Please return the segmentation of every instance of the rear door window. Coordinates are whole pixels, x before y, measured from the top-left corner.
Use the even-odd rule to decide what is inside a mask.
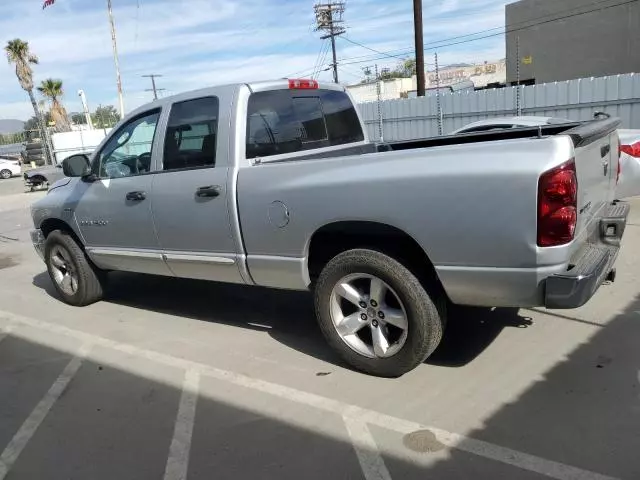
[[[249,98],[247,129],[247,158],[264,157],[363,141],[364,137],[357,113],[348,96],[344,92],[325,90],[302,91],[296,90],[276,90],[256,93]]]

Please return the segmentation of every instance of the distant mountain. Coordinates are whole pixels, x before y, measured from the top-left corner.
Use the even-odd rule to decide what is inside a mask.
[[[24,121],[12,119],[0,119],[0,134],[15,133],[22,132],[24,127]]]

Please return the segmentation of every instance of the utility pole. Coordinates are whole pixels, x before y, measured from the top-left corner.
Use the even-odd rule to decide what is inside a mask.
[[[112,43],[116,73],[118,95],[120,112],[120,117],[123,118],[124,116],[124,105],[122,87],[119,65],[118,56],[115,25],[112,12],[112,7],[111,0],[107,0],[107,6],[110,25],[112,39]]]
[[[323,4],[315,4],[314,9],[317,23],[316,30],[325,32],[327,33],[320,38],[323,39],[331,38],[333,60],[332,64],[334,81],[335,83],[339,82],[338,76],[336,47],[335,42],[335,37],[345,33],[345,29],[343,25],[343,17],[345,9],[345,2],[330,2]]]
[[[426,81],[425,76],[424,54],[423,35],[422,1],[423,0],[414,0],[414,25],[415,41],[416,63],[417,87],[417,96],[420,97],[425,96]]]
[[[144,91],[152,91],[154,96],[154,100],[157,100],[158,98],[157,92],[165,90],[164,88],[158,88],[156,87],[155,78],[160,77],[162,77],[162,75],[156,74],[150,74],[146,75],[142,75],[142,77],[150,78],[151,80],[152,85],[152,89],[147,89]]]

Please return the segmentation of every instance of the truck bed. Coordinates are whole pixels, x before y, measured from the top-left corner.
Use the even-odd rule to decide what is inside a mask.
[[[606,120],[547,125],[536,127],[525,127],[492,131],[434,137],[412,140],[406,140],[389,142],[373,143],[355,146],[346,146],[335,150],[329,153],[325,152],[298,156],[295,160],[338,157],[388,151],[400,151],[416,149],[489,142],[537,137],[541,138],[565,134],[571,137],[576,148],[588,144],[590,140],[599,138],[606,133],[615,130],[619,123],[617,119],[604,119]]]

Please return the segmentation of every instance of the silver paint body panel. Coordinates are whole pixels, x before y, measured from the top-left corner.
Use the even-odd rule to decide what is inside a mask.
[[[600,210],[614,197],[615,165],[603,176],[599,142],[577,150],[568,135],[519,139],[322,158],[322,153],[335,152],[336,147],[315,150],[318,158],[299,159],[304,152],[247,161],[245,151],[247,100],[253,91],[287,88],[286,80],[266,83],[215,87],[165,98],[132,112],[126,119],[159,107],[162,111],[153,147],[151,173],[133,177],[88,183],[77,178],[53,190],[31,208],[36,229],[50,219],[64,219],[84,243],[89,256],[101,268],[300,290],[309,288],[308,251],[313,234],[323,226],[342,221],[376,222],[394,227],[411,236],[427,253],[450,299],[455,303],[483,306],[532,306],[543,304],[542,282],[550,275],[566,271],[571,257],[597,228]],[[213,95],[220,99],[220,117],[215,168],[162,172],[162,157],[165,131],[172,103]],[[536,246],[537,190],[540,174],[576,156],[579,185],[579,208],[590,205],[579,217],[576,240],[565,246],[544,249]],[[204,185],[219,185],[222,193],[217,198],[197,199],[195,189]],[[142,189],[149,193],[146,200],[130,206],[124,199],[125,192]],[[283,204],[287,223],[269,218],[273,202]],[[104,226],[80,226],[80,220],[107,220]],[[612,143],[612,152],[617,148],[617,135],[603,140]],[[343,89],[331,84],[320,88]],[[118,131],[119,124],[102,144]]]

